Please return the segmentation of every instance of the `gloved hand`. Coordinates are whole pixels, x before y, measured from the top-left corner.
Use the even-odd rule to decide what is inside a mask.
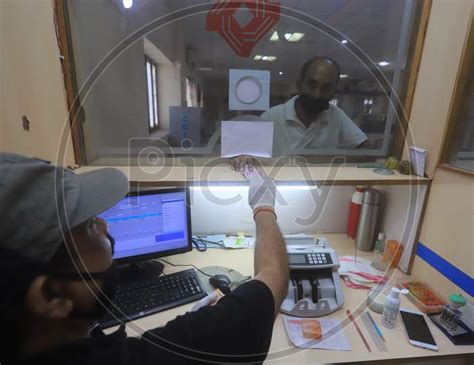
[[[216,290],[205,297],[201,299],[195,303],[191,310],[191,312],[195,312],[201,308],[206,306],[215,304],[222,296],[222,294],[221,294]]]
[[[257,171],[254,167],[247,165],[244,170],[244,174],[249,181],[249,193],[248,198],[249,204],[255,212],[255,208],[264,207],[269,207],[274,209],[275,205],[276,187],[274,182],[262,171]]]

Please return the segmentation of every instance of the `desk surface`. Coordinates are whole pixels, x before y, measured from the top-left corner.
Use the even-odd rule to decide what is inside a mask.
[[[369,352],[351,322],[345,328],[345,332],[351,346],[351,351],[335,351],[312,349],[303,349],[295,348],[289,341],[284,326],[282,316],[278,316],[275,322],[271,346],[267,361],[272,363],[291,364],[337,363],[346,362],[426,357],[437,356],[456,355],[474,353],[474,346],[454,346],[442,332],[428,320],[427,321],[440,350],[436,352],[414,347],[409,344],[399,319],[394,330],[390,330],[380,325],[381,315],[371,312],[378,324],[387,342],[388,352],[379,352],[361,320],[356,319],[373,352]],[[253,249],[232,250],[210,249],[205,252],[194,251],[184,254],[170,257],[166,260],[176,264],[193,264],[200,268],[208,266],[222,266],[232,268],[239,271],[244,275],[253,275]],[[127,324],[127,331],[130,336],[137,336],[147,330],[163,325],[178,315],[183,314],[191,308],[193,304],[189,304],[137,320],[133,323]],[[343,284],[345,300],[344,307],[325,318],[333,318],[342,320],[347,318],[345,313],[348,308],[354,312],[359,306],[365,302],[367,291],[359,289],[350,289]],[[324,234],[339,256],[354,255],[354,242],[342,234]],[[397,270],[392,281],[410,278]],[[414,308],[413,304],[406,298],[402,298],[402,307]],[[166,265],[165,272],[171,272],[184,269],[184,267],[177,268]],[[357,252],[360,257],[371,258],[371,253]]]

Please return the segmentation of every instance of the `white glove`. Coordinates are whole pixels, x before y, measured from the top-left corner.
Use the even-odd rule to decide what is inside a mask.
[[[219,296],[217,292],[215,291],[205,297],[196,302],[194,306],[192,307],[191,312],[194,312],[198,310],[203,307],[207,306],[216,302],[219,298]]]
[[[249,204],[252,208],[254,210],[259,207],[264,206],[274,208],[275,204],[276,188],[275,184],[263,171],[261,172],[252,167],[247,165],[245,169],[244,174],[249,181],[249,193],[248,198]]]

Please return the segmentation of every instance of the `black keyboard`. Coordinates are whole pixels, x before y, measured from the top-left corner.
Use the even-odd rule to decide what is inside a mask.
[[[113,302],[116,308],[112,307],[106,318],[98,322],[101,328],[107,328],[121,323],[126,322],[189,303],[199,300],[207,295],[202,287],[194,269],[187,270],[161,276],[157,276],[125,285],[119,285],[115,296]]]

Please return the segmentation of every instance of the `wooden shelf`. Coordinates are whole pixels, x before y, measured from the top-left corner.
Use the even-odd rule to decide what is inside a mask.
[[[267,173],[280,185],[299,185],[303,184],[312,186],[335,185],[428,185],[431,179],[423,177],[403,175],[397,172],[393,175],[386,176],[374,173],[372,168],[340,167],[294,167],[284,166],[282,167],[264,167]],[[131,183],[136,185],[138,183],[143,186],[180,186],[189,185],[194,186],[211,184],[216,185],[246,185],[247,181],[241,174],[234,171],[228,166],[218,166],[195,167],[179,166],[164,166],[159,168],[132,166],[112,166],[127,175]],[[84,166],[75,171],[79,173],[100,169],[105,166]]]

